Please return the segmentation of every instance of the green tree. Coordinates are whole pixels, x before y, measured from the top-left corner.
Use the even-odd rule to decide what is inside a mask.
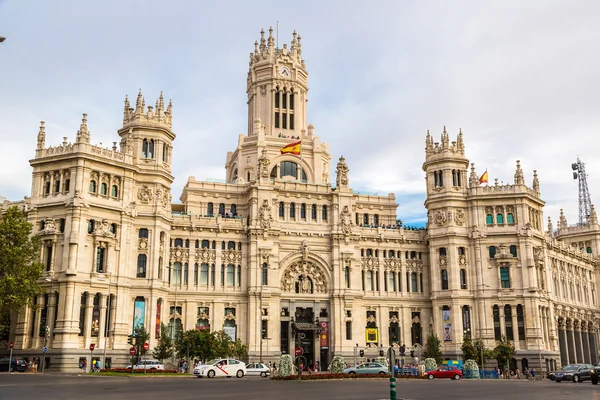
[[[215,357],[227,357],[232,355],[232,346],[233,342],[230,336],[222,330],[214,332],[215,338]]]
[[[432,331],[430,331],[425,344],[424,349],[424,358],[431,358],[435,359],[438,364],[441,364],[443,358],[441,350],[441,342],[438,336]]]
[[[232,342],[231,347],[231,352],[230,356],[242,361],[247,362],[248,360],[248,346],[242,343],[240,339],[239,338],[234,342]]]
[[[160,335],[159,340],[152,353],[153,357],[162,362],[166,359],[170,358],[172,355],[174,347],[174,343],[170,335],[169,328],[163,323],[161,323],[160,330]]]
[[[135,347],[137,352],[138,360],[148,352],[144,350],[144,343],[150,339],[150,334],[146,330],[144,326],[140,324],[139,326],[134,327],[133,334],[135,337],[135,343],[134,347]]]
[[[513,359],[516,353],[514,346],[510,343],[504,335],[502,335],[500,340],[497,345],[493,350],[493,354],[498,363],[498,367],[502,370],[508,367],[508,364],[512,358]]]
[[[0,333],[8,328],[11,312],[21,312],[28,305],[33,305],[32,299],[42,290],[38,284],[43,272],[43,266],[39,261],[39,252],[40,246],[39,237],[31,235],[32,229],[32,224],[26,221],[25,215],[14,205],[8,208],[5,213],[0,216]]]
[[[204,362],[213,358],[221,356],[216,354],[216,350],[217,346],[215,338],[215,334],[206,330],[190,330],[182,333],[175,341],[175,348],[178,357],[187,359],[189,353],[189,358],[196,358],[201,360]]]
[[[461,347],[462,354],[463,360],[475,360],[477,361],[478,352],[473,342],[470,337],[470,336],[465,335],[463,339],[463,343]]]

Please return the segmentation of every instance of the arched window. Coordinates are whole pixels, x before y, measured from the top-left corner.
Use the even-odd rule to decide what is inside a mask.
[[[317,217],[317,208],[316,204],[313,204],[311,207],[311,219],[314,221],[316,221]]]
[[[388,253],[388,258],[395,258],[395,254],[394,250],[389,250]]]
[[[496,249],[495,246],[490,246],[489,249],[489,258],[494,258],[496,253]]]
[[[220,203],[219,206],[218,214],[222,216],[224,216],[225,212],[225,205],[224,203]]]
[[[193,279],[194,285],[198,285],[198,280],[199,270],[198,265],[196,262],[194,265],[194,275]]]
[[[517,249],[516,245],[510,245],[509,250],[510,250],[510,254],[514,257],[517,257]]]
[[[294,95],[293,91],[290,91],[289,98],[289,108],[290,110],[294,110]],[[293,127],[290,128],[293,129]]]
[[[372,249],[366,249],[366,255],[367,257],[371,257],[373,254],[373,253]]]
[[[498,213],[496,217],[496,221],[498,225],[502,224],[504,223],[504,219],[503,214],[499,213]]]
[[[272,179],[276,179],[278,177],[277,174],[277,166],[276,166],[271,170],[270,177]]]
[[[207,206],[207,216],[212,217],[214,213],[214,206],[212,202],[209,202]]]
[[[274,96],[274,108],[279,108],[280,106],[280,92],[278,87],[275,91]],[[277,125],[276,127],[278,127]]]
[[[458,247],[458,255],[460,256],[464,256],[465,254],[465,247]]]
[[[283,202],[279,202],[279,217],[282,218],[284,217],[284,204]]]
[[[176,285],[180,285],[181,283],[182,267],[182,263],[176,261],[173,265],[173,283]]]
[[[445,257],[447,255],[447,251],[445,247],[441,247],[440,249],[439,247],[439,256],[441,257]]]
[[[379,225],[379,215],[377,214],[376,213],[373,217],[373,223],[376,227],[377,226]]]
[[[149,232],[147,228],[140,228],[138,234],[138,238],[148,238],[148,236]]]
[[[96,181],[92,180],[91,182],[90,180],[90,186],[89,191],[93,193],[96,193],[97,189],[97,186]]]
[[[162,279],[163,277],[163,260],[162,255],[160,258],[159,256],[158,269],[158,279]]]
[[[152,138],[149,142],[148,147],[148,156],[147,158],[153,159],[154,157],[154,141]]]
[[[205,249],[209,249],[210,245],[209,240],[202,240],[201,244],[201,248]]]
[[[118,189],[116,185],[113,185],[111,188],[111,196],[115,198],[119,197],[118,196]]]
[[[58,181],[55,181],[54,191],[55,193],[59,193],[60,191],[60,182],[61,184],[60,180],[56,180]]]
[[[280,177],[282,178],[286,176],[290,176],[297,179],[298,177],[298,165],[294,162],[288,161],[284,161],[280,163]]]
[[[144,254],[140,254],[138,255],[137,264],[137,278],[146,278],[146,274],[147,256]]]
[[[487,214],[486,217],[486,225],[493,225],[493,218],[492,214]]]
[[[493,307],[493,311],[494,331],[494,336],[497,341],[501,340],[500,316],[498,305],[494,305]]]
[[[148,158],[148,141],[147,139],[143,139],[142,144],[142,158]]]
[[[238,179],[238,169],[236,168],[233,172],[232,176],[232,180],[234,181]]]
[[[441,286],[442,290],[447,290],[448,288],[448,276],[447,271],[446,269],[442,269],[441,272]]]
[[[209,268],[208,264],[204,263],[202,263],[200,267],[200,285],[208,285],[208,280]]]
[[[518,338],[520,340],[525,340],[524,316],[523,310],[523,306],[519,304],[518,306],[517,304],[517,318]]]
[[[369,225],[369,215],[370,214],[366,213],[364,214],[363,215],[363,224],[365,225]]]
[[[180,238],[176,238],[174,241],[174,247],[183,247],[183,239]]]
[[[509,305],[505,305],[504,309],[505,325],[506,332],[505,332],[507,340],[514,340],[514,334],[512,322],[512,307]]]
[[[190,241],[188,240],[190,239],[186,239],[185,242],[185,247],[188,248],[189,248]]]
[[[327,222],[327,207],[328,206],[324,205],[322,207],[322,220],[323,222]]]
[[[295,210],[296,208],[295,203],[291,203],[290,206],[290,218],[295,218]]]
[[[67,179],[65,180],[64,191],[68,193],[70,190],[70,179]]]
[[[174,319],[176,318],[171,318],[169,324],[168,329],[172,339],[174,340],[178,337],[183,333],[183,326],[182,322],[180,318]],[[176,308],[181,309],[181,306]]]
[[[508,213],[507,216],[507,223],[510,224],[514,224],[514,217],[512,213]]]
[[[200,242],[199,240],[195,240],[195,248],[200,248]]]
[[[106,194],[107,196],[107,185],[106,183],[102,183],[100,189],[100,194],[105,196]]]
[[[263,263],[262,266],[262,285],[268,285],[268,265],[267,263]]]
[[[592,254],[592,247],[587,247],[586,251],[588,254]]]
[[[237,208],[236,204],[231,204],[230,211],[232,216],[237,216]]]
[[[467,289],[467,276],[466,269],[460,269],[460,281],[461,289]]]
[[[300,214],[301,219],[306,219],[306,204],[302,203],[301,205]]]
[[[228,241],[227,245],[227,249],[230,250],[235,250],[235,242],[233,241]]]

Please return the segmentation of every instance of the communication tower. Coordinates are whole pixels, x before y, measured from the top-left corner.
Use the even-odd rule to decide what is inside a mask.
[[[579,224],[582,225],[586,224],[589,216],[591,213],[591,200],[587,182],[587,175],[585,171],[585,163],[582,162],[578,156],[577,162],[572,164],[573,175],[573,179],[578,179],[579,193]]]

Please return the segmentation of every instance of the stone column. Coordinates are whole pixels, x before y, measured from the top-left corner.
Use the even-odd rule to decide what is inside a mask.
[[[546,346],[546,348],[550,350],[552,349],[550,337],[550,321],[549,310],[546,306],[544,309],[543,307],[543,319],[544,335]]]
[[[56,299],[57,301],[56,292],[51,292],[48,296],[48,304],[47,321],[47,325],[49,328],[49,340],[53,341],[54,333],[54,322],[57,310],[57,306]]]
[[[586,321],[583,321],[581,325],[581,336],[583,344],[583,359],[584,363],[591,363],[590,345],[589,340],[588,329],[588,325]]]
[[[581,321],[574,321],[573,328],[574,335],[575,341],[575,353],[577,357],[577,362],[584,363],[582,348]]]
[[[589,332],[588,334],[590,346],[591,360],[591,364],[596,364],[598,361],[598,349],[596,339],[596,333],[595,328],[593,323],[589,323],[588,328]]]
[[[109,296],[110,300],[110,309],[109,324],[108,329],[110,341],[110,348],[112,349],[114,346],[115,321],[116,315],[116,305],[117,307],[116,294],[115,296],[114,294]]]
[[[45,305],[45,301],[44,296],[40,295],[38,296],[37,309],[35,315],[35,320],[33,321],[34,325],[33,336],[32,344],[33,348],[41,347],[40,337],[41,319],[41,314],[43,309]],[[43,338],[42,341],[43,343]]]
[[[562,366],[566,366],[569,362],[569,353],[567,345],[567,339],[565,327],[566,327],[564,318],[558,318],[558,326],[559,346],[561,361]]]
[[[500,327],[501,335],[506,335],[505,316],[504,311],[504,307],[503,307],[499,305],[499,311]]]
[[[576,358],[573,327],[573,322],[570,318],[566,322],[566,328],[568,353],[569,355],[567,364],[568,363],[569,364],[573,363],[577,363],[577,358]]]
[[[99,332],[97,340],[98,342],[98,348],[104,349],[107,343],[107,339],[105,336],[106,319],[107,303],[106,305],[107,299],[107,295],[103,294],[100,294],[100,301],[99,308],[100,312],[99,319]]]
[[[91,332],[92,318],[93,306],[94,294],[89,292],[88,292],[86,297],[85,314],[85,322],[83,335],[84,337],[84,348],[88,348],[91,343]]]
[[[520,348],[520,342],[518,325],[517,314],[517,309],[518,308],[510,306],[512,307],[511,313],[512,321],[512,325],[514,340],[514,344],[515,350],[519,350]]]

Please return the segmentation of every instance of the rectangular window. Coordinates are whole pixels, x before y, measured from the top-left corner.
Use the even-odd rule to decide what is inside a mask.
[[[287,94],[288,93],[284,92],[282,94],[282,108],[285,109],[287,108]]]
[[[268,337],[268,320],[262,320],[261,323],[261,338],[263,339],[267,339]]]
[[[283,354],[288,354],[289,350],[289,330],[290,322],[288,321],[280,321],[280,352]]]
[[[263,262],[262,269],[262,285],[268,285],[268,264],[264,263]]]
[[[139,278],[146,278],[146,277],[147,255],[143,254],[139,254],[138,256],[137,263],[137,273],[136,277]]]
[[[227,286],[234,286],[235,282],[235,266],[230,264],[230,265],[227,266]]]
[[[173,265],[173,283],[176,285],[180,285],[181,283],[182,267],[182,263],[176,261]]]
[[[189,265],[190,264],[186,263],[184,265],[183,277],[184,285],[188,285],[189,269]]]
[[[275,92],[274,105],[275,108],[279,108],[280,106],[280,92],[278,91]]]
[[[366,286],[367,290],[373,290],[373,275],[372,271],[366,271]]]
[[[240,287],[241,285],[241,265],[238,265],[237,268],[237,286]]]
[[[100,273],[104,273],[105,257],[105,249],[100,247],[97,248],[96,257],[96,272]]]
[[[294,109],[294,93],[292,92],[290,92],[289,97],[289,109],[292,110]]]
[[[46,271],[50,271],[51,270],[52,262],[52,253],[53,249],[52,245],[48,245],[46,248]]]
[[[417,274],[416,272],[412,272],[411,275],[411,280],[412,292],[418,292],[418,285],[417,278]]]
[[[345,267],[345,285],[348,290],[350,287],[350,269],[349,267]]]
[[[287,115],[286,113],[282,113],[282,127],[283,129],[287,129]]]
[[[149,233],[147,228],[140,228],[138,237],[141,238],[148,238],[148,233]]]
[[[509,268],[507,267],[502,267],[501,266],[500,271],[501,288],[510,288],[510,279]]]
[[[322,220],[323,222],[327,222],[327,207],[328,206],[324,205],[322,207]]]
[[[346,340],[352,340],[352,321],[346,321]]]
[[[198,264],[195,264],[194,267],[194,285],[198,285],[198,276],[199,278]]]
[[[211,265],[211,278],[210,276],[211,281],[210,282],[211,286],[215,286],[215,265]]]
[[[223,263],[221,266],[221,286],[224,286],[225,284],[225,266]]]
[[[279,112],[275,112],[274,123],[275,128],[279,128],[280,126],[280,121],[279,123],[280,116],[279,118],[280,114]]]
[[[447,271],[446,269],[442,269],[441,272],[441,289],[444,290],[448,290],[448,276]]]
[[[466,269],[461,269],[460,272],[460,281],[461,289],[467,289],[467,278]]]
[[[294,114],[289,114],[289,129],[294,129]]]
[[[391,271],[387,274],[389,274],[389,290],[395,292],[396,290],[396,276],[395,272]]]

